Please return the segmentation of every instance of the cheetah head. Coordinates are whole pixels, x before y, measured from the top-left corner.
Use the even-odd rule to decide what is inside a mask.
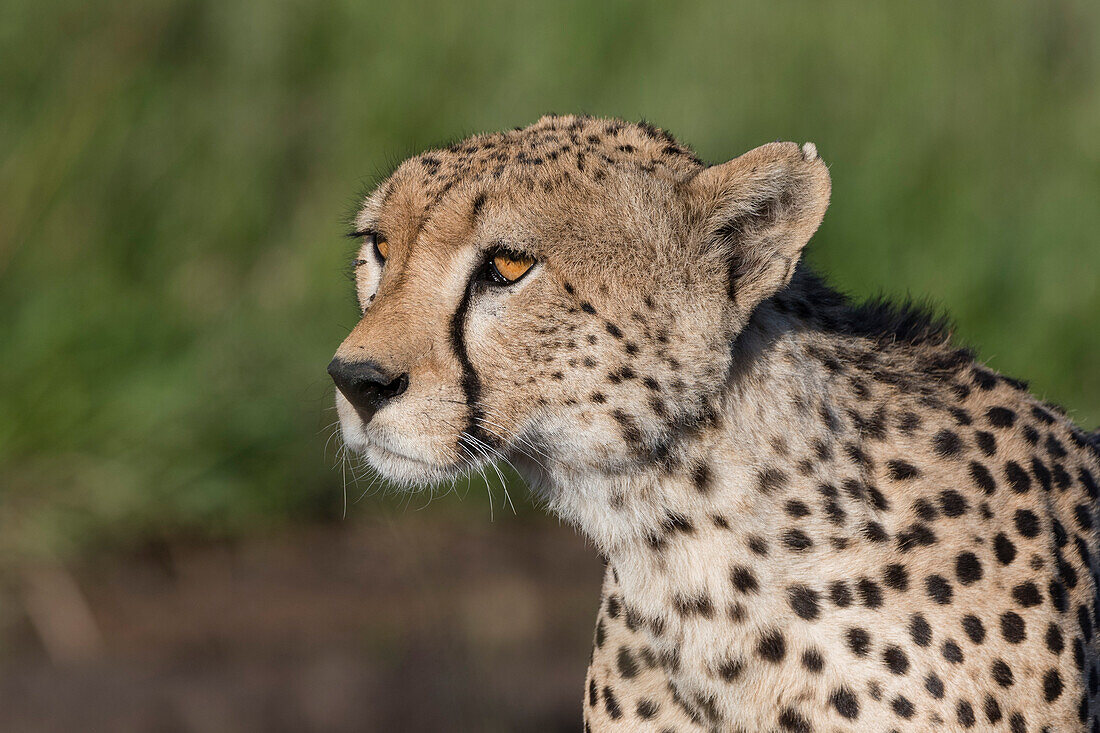
[[[336,398],[344,441],[390,481],[407,486],[438,483],[503,455],[513,461],[536,487],[550,470],[578,475],[590,472],[621,472],[652,461],[674,461],[679,439],[713,419],[732,366],[731,345],[756,306],[789,282],[801,251],[823,217],[830,191],[829,173],[811,144],[769,143],[726,163],[707,167],[667,133],[645,124],[554,115],[523,129],[468,139],[445,150],[431,150],[408,160],[367,197],[354,222],[362,246],[353,265],[361,318],[328,367],[338,388]]]

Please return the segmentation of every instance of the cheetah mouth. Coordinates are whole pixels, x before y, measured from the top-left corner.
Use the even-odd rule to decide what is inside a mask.
[[[382,444],[383,441],[368,439],[359,452],[384,478],[407,486],[426,485],[453,478],[462,472],[462,465],[436,462],[397,450]]]

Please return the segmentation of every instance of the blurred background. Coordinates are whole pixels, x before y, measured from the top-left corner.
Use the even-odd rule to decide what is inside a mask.
[[[512,481],[513,514],[498,483],[471,482],[445,498],[397,496],[341,468],[325,365],[357,318],[347,269],[352,247],[342,236],[358,197],[407,154],[469,134],[526,124],[548,111],[644,118],[670,129],[713,163],[773,139],[814,140],[833,172],[833,203],[807,257],[852,294],[926,295],[955,315],[958,335],[998,370],[1030,380],[1037,394],[1064,405],[1083,427],[1100,422],[1100,5],[1092,0],[892,3],[835,2],[515,3],[155,0],[98,2],[7,0],[0,26],[0,730],[217,731],[576,730],[602,567],[582,539],[531,507],[521,484]]]

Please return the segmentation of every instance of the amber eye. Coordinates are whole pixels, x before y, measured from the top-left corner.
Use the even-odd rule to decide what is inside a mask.
[[[374,249],[376,256],[384,263],[388,257],[388,242],[385,238],[378,234],[373,235]]]
[[[492,256],[488,264],[488,279],[497,284],[511,284],[523,277],[535,264],[535,260],[528,255],[512,252],[498,252]]]

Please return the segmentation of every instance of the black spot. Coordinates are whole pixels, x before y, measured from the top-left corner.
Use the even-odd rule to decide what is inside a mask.
[[[476,221],[486,201],[486,194],[481,191],[473,201],[471,215],[471,220]]]
[[[1050,669],[1043,675],[1043,683],[1044,699],[1048,704],[1058,699],[1062,694],[1064,687],[1059,671],[1056,669]]]
[[[1038,588],[1033,582],[1025,582],[1017,585],[1013,588],[1012,593],[1013,598],[1018,605],[1025,607],[1032,607],[1041,604],[1042,598]]]
[[[588,314],[594,314],[597,312],[594,308],[589,302],[585,301],[581,301],[580,306],[581,310]]]
[[[1025,425],[1023,429],[1023,434],[1026,441],[1033,446],[1037,444],[1039,439],[1039,433],[1032,425]]]
[[[913,509],[920,519],[929,522],[935,521],[939,516],[939,511],[927,500],[922,498],[917,500],[913,504]]]
[[[956,574],[959,581],[964,585],[968,585],[978,581],[983,577],[983,570],[980,561],[974,553],[970,552],[965,552],[958,555],[956,559]]]
[[[618,384],[625,380],[636,378],[636,374],[632,368],[624,365],[615,370],[608,373],[608,380],[614,384]]]
[[[619,423],[622,434],[627,443],[637,448],[641,447],[642,441],[642,434],[635,419],[630,415],[618,408],[611,411],[611,416]]]
[[[991,407],[986,412],[986,418],[991,425],[998,428],[1009,428],[1014,424],[1016,417],[1015,411],[1002,407]]]
[[[636,709],[639,717],[646,720],[651,719],[657,714],[659,707],[657,703],[649,700],[643,700],[638,702]]]
[[[636,676],[639,670],[637,663],[630,651],[624,647],[620,647],[617,656],[617,664],[620,675],[624,678],[630,679]]]
[[[748,539],[747,544],[751,552],[760,557],[766,557],[768,554],[768,547],[766,541],[762,538],[758,536],[750,536]]]
[[[944,684],[940,678],[934,673],[929,673],[924,682],[925,688],[934,699],[942,699],[945,691]]]
[[[743,670],[743,664],[740,660],[734,659],[727,659],[720,663],[716,670],[719,676],[726,682],[732,682],[739,677]]]
[[[1004,639],[1010,643],[1017,644],[1026,639],[1026,627],[1023,618],[1015,612],[1010,611],[1001,615],[1000,620],[1001,631]]]
[[[912,464],[906,461],[899,459],[892,459],[887,462],[887,466],[890,472],[891,478],[896,481],[907,480],[913,479],[920,476],[920,471]]]
[[[845,453],[851,461],[864,469],[868,471],[872,470],[874,466],[873,462],[870,457],[857,445],[853,443],[846,443],[844,446]]]
[[[884,581],[889,588],[902,592],[907,591],[909,587],[909,582],[908,573],[904,565],[896,563],[886,566],[884,573]]]
[[[1005,466],[1005,477],[1013,491],[1017,493],[1025,493],[1031,489],[1031,481],[1030,477],[1018,463],[1014,461],[1008,461]]]
[[[846,582],[837,580],[830,584],[829,589],[830,598],[835,605],[843,608],[851,605],[853,598],[852,594]]]
[[[933,450],[939,456],[944,458],[957,456],[962,451],[962,442],[958,434],[950,430],[943,429],[933,437]]]
[[[793,529],[788,529],[783,533],[781,542],[790,550],[800,552],[812,548],[813,543],[807,534],[801,530]]]
[[[991,695],[986,694],[983,704],[983,711],[988,721],[993,724],[999,722],[1002,718],[1002,713],[999,704]]]
[[[1048,434],[1046,445],[1046,450],[1052,459],[1057,460],[1064,458],[1067,454],[1067,453],[1061,442],[1057,440],[1053,434]]]
[[[913,524],[907,529],[897,536],[897,544],[899,549],[905,553],[920,546],[929,546],[936,543],[936,536],[928,526],[922,523],[918,522]]]
[[[809,722],[795,710],[791,708],[786,708],[780,715],[778,719],[780,727],[793,733],[812,733],[812,728]]]
[[[788,588],[788,600],[791,607],[798,616],[806,620],[816,620],[820,615],[819,595],[817,591],[804,585],[795,585]]]
[[[962,426],[968,426],[972,424],[972,419],[969,413],[964,409],[957,407],[950,407],[948,410],[952,415],[958,424]]]
[[[616,338],[622,338],[622,331],[614,324],[608,321],[605,325],[607,332],[611,335]]]
[[[997,560],[1003,565],[1008,565],[1012,563],[1017,553],[1015,546],[1007,536],[1002,533],[998,533],[994,539],[994,549]]]
[[[985,627],[981,620],[977,617],[971,614],[967,614],[963,618],[961,622],[965,633],[972,643],[979,645],[984,642],[986,635]]]
[[[1080,529],[1087,531],[1092,529],[1093,523],[1089,507],[1083,504],[1079,504],[1074,507],[1075,520]]]
[[[863,533],[870,541],[878,543],[884,542],[888,539],[888,535],[881,523],[874,521],[870,521],[865,524]]]
[[[786,649],[786,645],[785,640],[781,632],[777,630],[773,630],[762,635],[758,641],[756,650],[759,657],[764,660],[773,663],[777,663],[782,660],[785,655]]]
[[[991,666],[991,674],[994,680],[1002,687],[1011,687],[1014,683],[1014,679],[1012,671],[1003,660],[996,660]]]
[[[691,477],[694,488],[701,494],[705,494],[709,493],[711,486],[712,475],[708,464],[704,462],[699,462],[693,469]]]
[[[1047,647],[1050,652],[1056,655],[1060,655],[1065,646],[1064,639],[1061,629],[1055,622],[1051,622],[1048,627],[1045,637],[1045,642]]]
[[[1034,512],[1025,509],[1021,509],[1016,511],[1014,518],[1015,525],[1018,531],[1023,537],[1032,538],[1038,534],[1039,530],[1039,521]]]
[[[867,494],[870,499],[873,506],[880,511],[887,511],[890,507],[889,502],[879,489],[872,485],[867,485],[866,490]]]
[[[976,366],[972,368],[972,377],[975,384],[978,388],[984,391],[992,390],[996,385],[998,381],[996,375],[989,371],[980,367]]]
[[[987,495],[992,494],[996,488],[996,484],[989,470],[983,465],[973,460],[969,465],[969,469],[971,477],[976,485]]]
[[[1041,488],[1045,491],[1050,491],[1052,487],[1052,475],[1043,462],[1036,457],[1033,456],[1030,463],[1032,471]]]
[[[948,489],[940,492],[940,504],[944,514],[949,517],[956,517],[960,516],[966,512],[968,508],[967,502],[963,495],[954,490]]]
[[[907,673],[910,665],[908,658],[900,647],[893,645],[889,645],[885,650],[883,656],[884,663],[891,672],[896,675],[903,675]]]
[[[605,708],[609,716],[613,719],[617,719],[622,716],[622,712],[617,700],[609,686],[603,686],[603,693]]]
[[[1091,642],[1093,634],[1093,626],[1087,608],[1083,605],[1078,605],[1077,612],[1079,626],[1086,642]]]
[[[881,590],[877,583],[867,578],[861,578],[857,583],[857,591],[860,596],[862,605],[872,609],[881,607],[883,603],[883,598]]]
[[[996,441],[994,435],[986,431],[976,431],[975,436],[977,444],[982,453],[987,456],[993,456],[996,451]]]
[[[768,468],[759,473],[757,479],[757,486],[759,490],[765,493],[769,493],[776,489],[782,488],[787,484],[788,478],[787,474],[780,470],[773,468]]]
[[[680,615],[685,617],[694,616],[699,616],[710,619],[713,615],[713,606],[709,596],[704,593],[692,596],[677,593],[673,599],[673,605],[675,609]]]
[[[851,720],[857,719],[859,712],[859,704],[857,696],[847,687],[843,687],[834,691],[830,697],[830,703],[842,717]]]
[[[858,657],[866,657],[870,649],[870,637],[867,631],[861,628],[855,627],[847,629],[846,635],[846,642],[852,653]]]
[[[1027,733],[1026,726],[1026,721],[1022,714],[1015,712],[1010,717],[1010,733]]]
[[[824,667],[824,659],[822,655],[817,649],[812,648],[807,650],[802,654],[801,661],[804,668],[813,673],[820,673]]]
[[[974,726],[976,722],[975,714],[972,706],[967,700],[963,700],[958,703],[956,711],[959,723],[965,728],[970,728]]]
[[[1087,495],[1091,498],[1096,499],[1100,493],[1100,489],[1092,475],[1086,468],[1082,467],[1079,470],[1078,477],[1082,485],[1085,487]],[[1100,441],[1096,444],[1100,446]]]
[[[759,588],[758,582],[753,573],[749,568],[742,566],[734,566],[730,571],[731,584],[738,590],[743,593],[756,593]]]
[[[898,428],[905,434],[911,434],[921,426],[921,418],[917,413],[910,411],[905,411],[898,416]]]
[[[962,651],[956,642],[950,639],[944,642],[941,651],[945,660],[954,664],[959,664],[963,662],[963,656]]]
[[[1031,407],[1031,412],[1033,416],[1041,422],[1047,425],[1053,424],[1057,419],[1047,410],[1037,405]]]
[[[828,520],[833,524],[838,526],[843,524],[847,516],[847,512],[842,507],[836,498],[828,498],[823,504],[823,509]]]
[[[784,509],[787,514],[793,518],[804,518],[810,514],[810,509],[802,500],[787,500],[784,506]]]
[[[931,644],[932,634],[932,630],[929,623],[923,615],[919,613],[911,615],[909,629],[911,638],[916,645],[920,647],[927,647]]]
[[[891,706],[896,715],[904,719],[909,719],[915,714],[915,706],[908,698],[899,695],[892,701]]]

